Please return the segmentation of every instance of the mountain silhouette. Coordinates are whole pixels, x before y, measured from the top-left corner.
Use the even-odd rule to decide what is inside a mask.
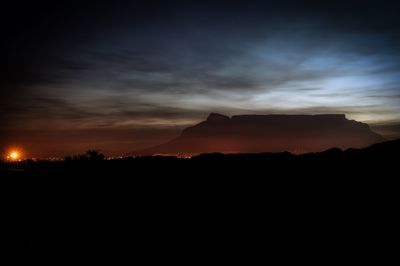
[[[288,151],[294,153],[301,153],[323,151],[334,147],[342,149],[367,147],[375,143],[385,141],[383,137],[371,130],[367,124],[347,119],[344,114],[298,115],[239,115],[230,117],[216,113],[211,113],[205,121],[183,130],[180,136],[166,143],[147,149],[135,152],[138,155],[170,154],[187,153],[210,153],[214,152],[231,153],[244,153],[277,152]]]

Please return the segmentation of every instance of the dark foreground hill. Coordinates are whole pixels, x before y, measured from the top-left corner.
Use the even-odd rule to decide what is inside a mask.
[[[322,151],[334,147],[343,149],[352,148],[362,148],[384,140],[381,136],[372,131],[367,124],[348,119],[342,114],[314,115],[241,115],[230,117],[219,114],[211,113],[206,120],[194,126],[184,129],[179,137],[159,146],[135,152],[135,154],[143,155],[189,153],[207,153],[214,152],[233,153],[278,152],[287,151],[299,153]]]
[[[144,180],[148,177],[166,178],[171,176],[188,179],[200,177],[207,179],[217,174],[221,178],[225,178],[232,174],[241,174],[245,176],[258,175],[262,176],[279,175],[299,173],[311,175],[316,174],[324,176],[346,169],[358,175],[371,170],[384,172],[397,165],[400,149],[400,140],[394,140],[375,144],[363,149],[352,149],[342,150],[335,147],[322,152],[308,153],[298,155],[287,152],[271,153],[207,153],[188,158],[180,158],[172,156],[143,156],[109,160],[96,160],[80,159],[54,162],[46,161],[27,161],[0,165],[1,175],[7,177],[32,178],[32,180],[50,178],[54,180],[61,178],[67,178],[71,180],[78,178],[82,181],[90,178],[114,177],[140,180]],[[325,171],[324,167],[328,167],[331,171]]]
[[[205,154],[188,159],[181,159],[170,157],[145,157],[106,161],[30,162],[11,174],[3,169],[1,176],[4,202],[3,221],[10,222],[3,226],[10,235],[10,240],[3,240],[9,247],[30,248],[30,260],[42,259],[55,254],[62,260],[76,253],[94,253],[127,252],[135,258],[144,258],[148,261],[207,261],[217,255],[238,259],[237,254],[243,254],[242,262],[252,260],[246,254],[264,252],[268,244],[268,251],[284,257],[291,245],[298,253],[297,257],[305,254],[302,250],[306,242],[314,242],[305,246],[327,257],[334,246],[354,252],[355,245],[365,251],[379,243],[379,248],[390,250],[394,248],[382,236],[392,236],[396,223],[398,195],[398,167],[400,140],[376,144],[364,149],[353,149],[347,150],[331,149],[324,152],[295,155],[287,153],[233,154]]]

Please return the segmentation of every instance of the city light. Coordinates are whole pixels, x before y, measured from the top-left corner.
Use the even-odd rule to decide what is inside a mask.
[[[17,152],[11,152],[10,154],[10,158],[14,160],[18,159],[19,155]]]
[[[15,161],[19,161],[21,158],[21,152],[16,150],[12,150],[8,153],[7,158],[8,160]]]

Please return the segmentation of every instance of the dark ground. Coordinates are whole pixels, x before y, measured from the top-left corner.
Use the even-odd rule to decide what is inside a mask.
[[[281,252],[283,247],[291,246],[304,247],[305,243],[311,241],[313,252],[332,252],[324,248],[327,240],[330,245],[339,241],[341,249],[349,251],[355,246],[369,248],[384,245],[387,252],[395,248],[382,238],[394,238],[398,231],[393,229],[397,222],[399,196],[398,171],[400,144],[399,140],[376,145],[366,149],[342,151],[335,149],[320,153],[295,156],[287,153],[275,154],[250,154],[232,155],[210,154],[188,159],[158,157],[132,158],[110,161],[26,162],[21,165],[14,165],[14,170],[6,170],[4,164],[0,172],[4,201],[3,217],[10,223],[5,232],[10,233],[11,238],[2,238],[6,247],[21,250],[28,250],[31,258],[46,257],[50,254],[73,254],[77,252],[124,251],[146,257],[150,262],[154,259],[182,259],[186,256],[202,259],[213,254],[241,254],[245,252]]]

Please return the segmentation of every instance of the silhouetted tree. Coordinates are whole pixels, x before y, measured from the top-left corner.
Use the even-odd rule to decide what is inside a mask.
[[[65,157],[65,161],[67,162],[72,161],[97,161],[104,160],[105,156],[98,150],[87,150],[85,154],[80,154],[72,156],[73,157],[69,156]]]
[[[98,150],[87,150],[85,155],[87,158],[87,160],[96,161],[100,160],[104,160],[105,157],[104,154],[100,153],[100,151]]]

